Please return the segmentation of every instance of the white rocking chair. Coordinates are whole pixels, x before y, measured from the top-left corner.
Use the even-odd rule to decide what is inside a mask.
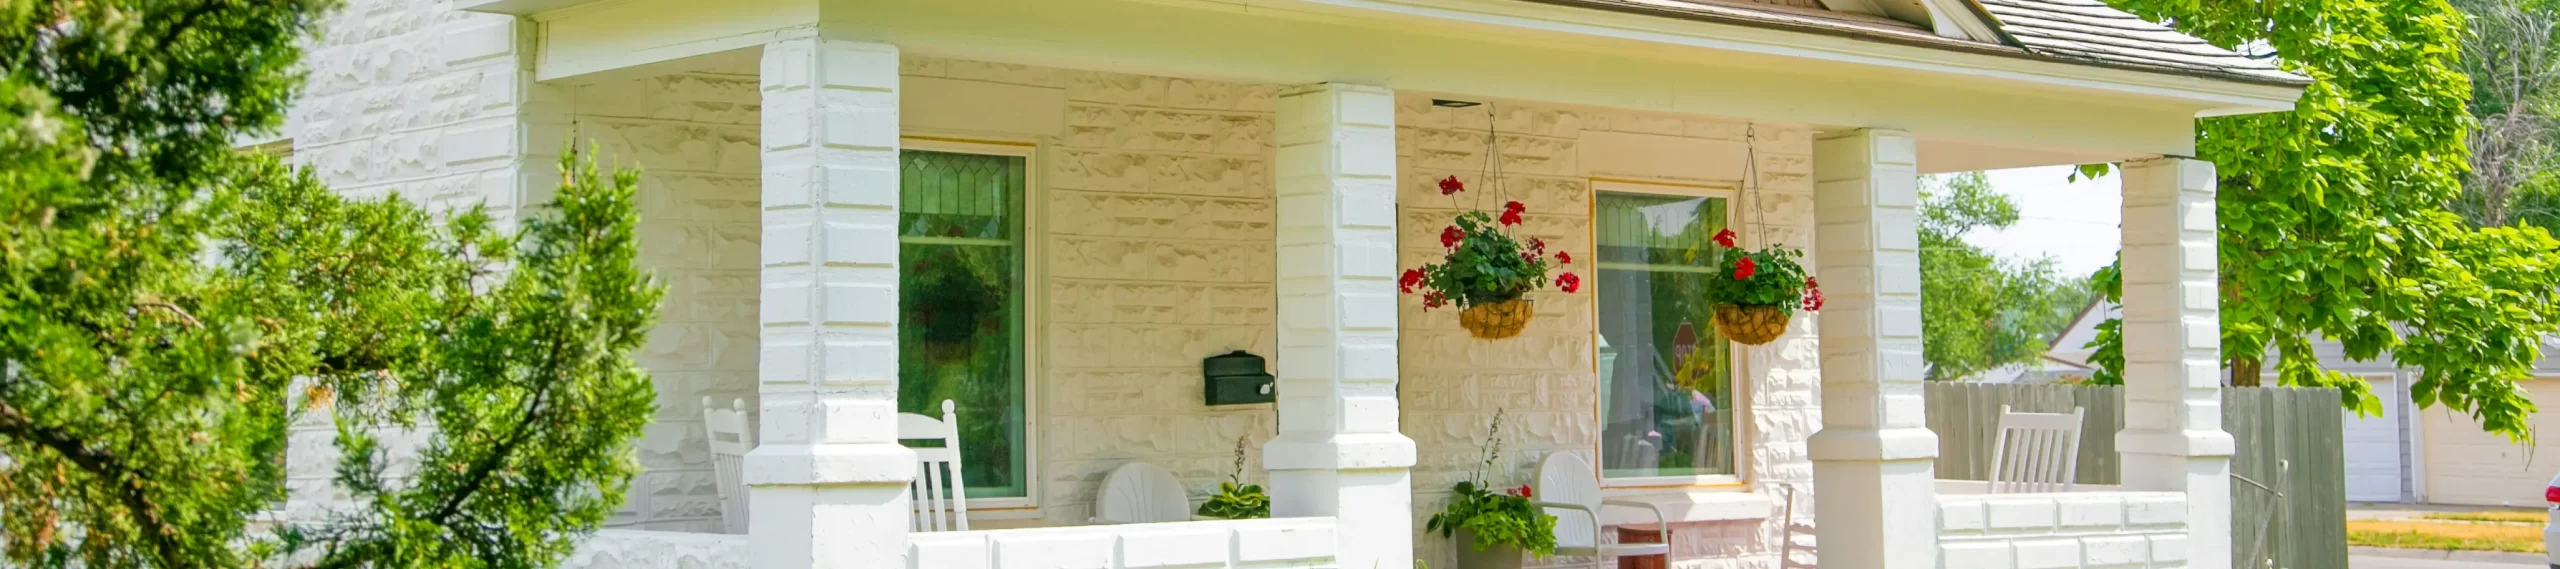
[[[1189,520],[1191,515],[1189,500],[1180,482],[1164,468],[1142,462],[1132,462],[1116,468],[1105,477],[1096,497],[1094,522],[1110,524],[1175,522]]]
[[[938,448],[914,448],[919,464],[919,475],[910,485],[912,532],[968,531],[968,514],[954,401],[946,400],[941,403],[942,416],[940,420],[916,414],[902,413],[898,415],[898,436],[900,440],[941,440],[944,446]]]
[[[1560,452],[1549,454],[1540,461],[1534,490],[1536,503],[1545,513],[1558,517],[1555,529],[1558,555],[1615,557],[1660,555],[1669,564],[1669,533],[1666,519],[1658,506],[1649,503],[1602,499],[1594,468],[1577,455]],[[1653,512],[1661,543],[1600,543],[1601,524],[1596,514],[1606,505],[1643,509]]]
[[[1989,479],[1990,493],[2070,492],[2075,486],[2077,453],[2084,410],[2076,407],[2068,414],[2026,413],[2013,412],[2004,404],[1993,450],[1993,464]]]
[[[755,434],[743,399],[734,399],[732,408],[716,408],[711,398],[705,397],[703,401],[706,429],[713,461],[717,491],[721,504],[724,530],[731,534],[745,534],[748,530],[747,489],[744,484],[742,474],[743,457],[756,446]]]

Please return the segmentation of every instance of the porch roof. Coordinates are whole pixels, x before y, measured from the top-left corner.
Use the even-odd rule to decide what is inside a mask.
[[[2102,0],[1961,0],[1976,17],[1988,22],[2000,37],[2000,43],[1942,36],[1914,24],[1882,17],[1845,12],[1794,8],[1736,0],[1520,0],[1530,2],[1816,33],[1943,49],[1975,52],[2277,86],[2304,86],[2310,79],[2281,69],[2265,60],[2242,55],[2107,6]]]

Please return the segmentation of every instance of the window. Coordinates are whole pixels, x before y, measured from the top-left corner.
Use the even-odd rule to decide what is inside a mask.
[[[1711,326],[1711,307],[1705,303],[1704,276],[1715,246],[1711,237],[1727,226],[1728,200],[1721,197],[1601,192],[1595,209],[1600,382],[1603,431],[1601,454],[1603,478],[1616,479],[1721,477],[1735,475],[1736,394],[1733,352]]]
[[[1028,440],[1025,435],[1025,209],[1028,157],[905,149],[901,153],[899,234],[900,243],[899,408],[903,412],[939,418],[944,399],[956,402],[963,477],[969,498],[1028,498]]]

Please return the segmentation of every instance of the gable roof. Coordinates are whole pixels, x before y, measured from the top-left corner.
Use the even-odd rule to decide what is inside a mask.
[[[1998,43],[1940,35],[1926,26],[1878,16],[1774,4],[1766,0],[1522,0],[1531,2],[1849,37],[1877,41],[2256,84],[2299,87],[2311,83],[2308,78],[2282,70],[2269,62],[2233,52],[2105,5],[2102,0],[1959,0],[1972,9],[1949,18],[1983,18],[2000,36]]]

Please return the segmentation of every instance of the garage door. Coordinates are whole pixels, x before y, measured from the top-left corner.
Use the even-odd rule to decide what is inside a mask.
[[[2401,500],[2402,458],[2400,419],[2406,394],[2390,376],[2367,377],[2375,394],[2382,399],[2383,415],[2366,418],[2352,412],[2345,413],[2343,433],[2346,493],[2349,501],[2372,502],[2393,502]]]
[[[2539,446],[2539,456],[2534,456],[2526,446],[2483,432],[2472,418],[2437,407],[2424,412],[2425,420],[2422,436],[2427,500],[2434,503],[2494,506],[2544,506],[2543,490],[2555,473],[2560,473],[2560,451],[2547,442]],[[2533,430],[2539,433],[2560,433],[2560,399],[2545,399],[2544,410],[2532,417]],[[2538,398],[2560,397],[2560,380],[2525,381],[2523,386]]]

